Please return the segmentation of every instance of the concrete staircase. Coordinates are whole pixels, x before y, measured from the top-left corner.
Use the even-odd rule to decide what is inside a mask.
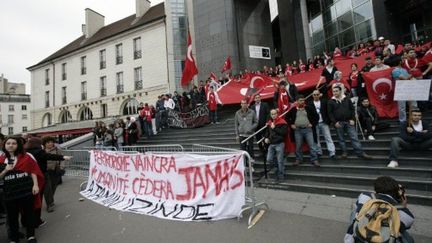
[[[257,158],[255,164],[255,176],[257,180],[256,186],[285,190],[315,193],[351,197],[356,197],[362,191],[373,191],[373,179],[379,176],[384,175],[392,176],[407,188],[408,199],[410,203],[425,205],[432,205],[432,150],[426,151],[402,151],[399,161],[400,168],[387,168],[391,137],[399,135],[398,121],[388,121],[390,127],[375,134],[376,141],[361,141],[365,152],[373,156],[374,160],[366,160],[356,157],[351,148],[348,158],[344,160],[340,159],[333,160],[324,155],[320,160],[321,167],[317,168],[308,163],[309,159],[306,152],[304,158],[304,163],[296,167],[292,165],[295,159],[295,155],[290,153],[287,157],[285,167],[286,180],[277,184],[273,179],[275,171],[268,164],[268,180],[264,176],[264,163],[257,146],[255,146],[255,154]],[[139,144],[180,144],[189,150],[192,144],[200,144],[239,149],[239,145],[235,141],[233,117],[237,107],[225,107],[221,114],[221,124],[209,125],[201,128],[189,129],[167,129],[148,140],[140,139]],[[331,130],[338,154],[341,153],[338,147],[335,131]],[[425,113],[424,119],[432,120],[432,113]],[[328,155],[324,142],[322,146],[324,154]],[[350,141],[347,146],[350,148]]]

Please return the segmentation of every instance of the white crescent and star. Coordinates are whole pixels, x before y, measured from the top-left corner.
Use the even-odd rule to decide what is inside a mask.
[[[384,78],[380,78],[376,80],[373,83],[373,90],[376,94],[377,93],[376,88],[379,84],[384,83],[389,85],[390,89],[389,91],[392,91],[393,87],[392,86],[392,81],[390,79]]]
[[[258,76],[254,77],[251,79],[250,85],[250,88],[255,88],[254,85],[255,80],[260,79],[264,81],[265,80],[261,77]]]

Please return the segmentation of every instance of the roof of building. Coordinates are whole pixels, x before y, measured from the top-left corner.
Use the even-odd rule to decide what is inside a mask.
[[[86,39],[84,35],[80,36],[80,37],[38,63],[34,65],[27,68],[27,69],[31,69],[37,66],[50,61],[78,50],[104,40],[127,31],[138,27],[155,21],[161,19],[165,17],[165,10],[164,3],[161,3],[152,7],[138,20],[136,20],[136,15],[134,14],[130,16],[115,22],[103,27],[93,35],[90,38]]]
[[[24,94],[13,94],[3,93],[5,94],[0,94],[0,102],[11,102],[16,103],[23,102],[27,103],[30,102],[30,95]]]

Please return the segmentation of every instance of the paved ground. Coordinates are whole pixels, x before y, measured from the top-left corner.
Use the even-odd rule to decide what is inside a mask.
[[[164,220],[153,217],[120,212],[106,208],[89,201],[79,201],[79,180],[66,178],[64,184],[59,187],[57,196],[57,208],[54,213],[44,214],[47,224],[37,231],[38,240],[42,243],[73,242],[87,243],[106,242],[204,242],[208,243],[233,242],[265,242],[280,243],[294,242],[298,243],[321,242],[341,242],[347,226],[348,217],[353,199],[343,198],[337,198],[329,196],[261,189],[257,190],[258,197],[266,200],[271,208],[253,228],[247,229],[246,217],[239,222],[235,219],[212,222],[193,223]],[[414,231],[416,242],[432,243],[432,233],[430,229],[432,214],[431,207],[412,206],[412,211],[417,215]],[[5,230],[1,226],[0,235],[0,242],[7,242]]]

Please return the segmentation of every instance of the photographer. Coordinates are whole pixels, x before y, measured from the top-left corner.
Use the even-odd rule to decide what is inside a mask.
[[[403,186],[399,184],[396,180],[390,177],[386,176],[382,176],[377,178],[374,182],[374,189],[375,193],[361,193],[357,199],[355,206],[351,215],[350,221],[351,223],[346,234],[344,238],[344,243],[352,243],[357,242],[358,239],[354,236],[355,232],[354,227],[355,229],[356,216],[361,210],[364,205],[371,200],[376,199],[381,200],[395,206],[399,214],[400,224],[399,231],[400,235],[397,242],[410,243],[414,241],[408,231],[414,222],[414,216],[411,212],[407,207],[407,199],[405,195],[405,190]]]

